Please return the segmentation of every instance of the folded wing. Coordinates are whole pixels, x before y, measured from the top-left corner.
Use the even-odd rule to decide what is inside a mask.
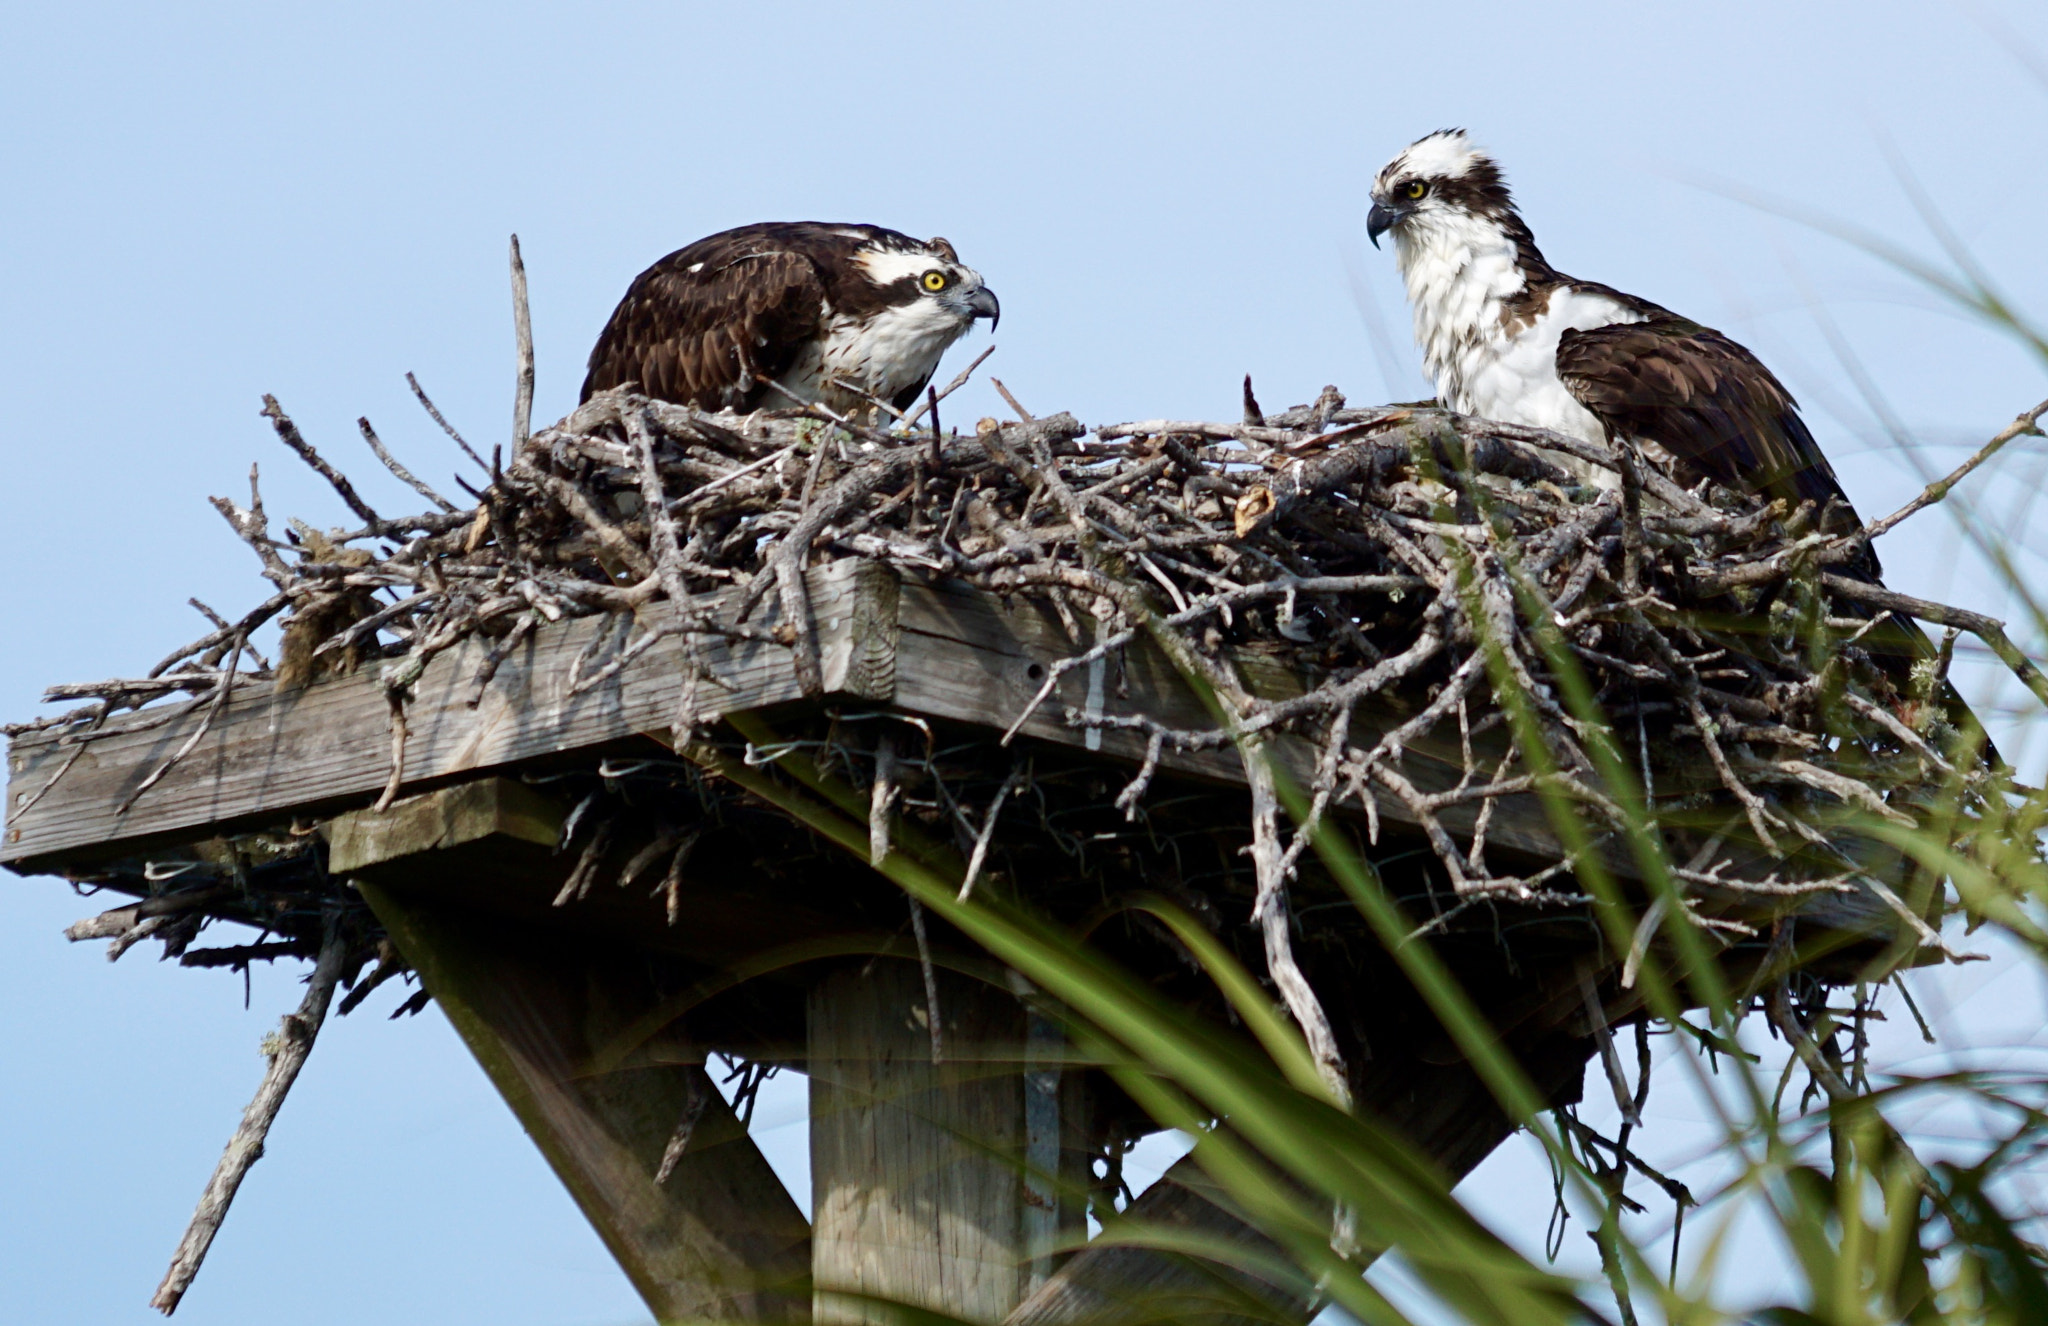
[[[1617,437],[1656,442],[1680,464],[1684,482],[1706,476],[1747,491],[1785,500],[1790,508],[1809,500],[1821,511],[1823,528],[1854,529],[1859,522],[1836,476],[1797,412],[1796,402],[1770,371],[1747,349],[1722,334],[1659,309],[1647,321],[1563,332],[1555,362],[1566,388]]]
[[[708,409],[749,409],[763,402],[757,375],[780,378],[805,346],[820,337],[826,315],[826,289],[813,257],[779,240],[760,227],[731,231],[697,242],[664,258],[637,277],[612,315],[592,353],[581,397],[631,382],[647,396]]]

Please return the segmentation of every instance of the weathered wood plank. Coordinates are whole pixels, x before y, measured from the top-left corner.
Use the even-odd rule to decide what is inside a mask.
[[[123,813],[130,791],[184,741],[198,717],[93,742],[47,795],[42,791],[74,750],[47,733],[19,737],[10,750],[9,818],[0,863],[22,873],[62,869],[296,815],[323,817],[374,798],[390,775],[387,707],[375,678],[359,674],[279,697],[254,689],[236,698],[191,756]],[[808,573],[827,695],[886,703],[925,716],[1004,730],[1024,711],[1052,663],[1085,649],[1042,602],[999,598],[955,583],[903,581],[877,564],[844,559]],[[503,666],[476,709],[468,706],[482,643],[452,649],[429,665],[408,715],[407,784],[424,788],[456,777],[606,746],[641,734],[666,735],[688,677],[682,644],[665,640],[601,687],[570,697],[573,661],[605,623],[586,619],[540,629]],[[1208,729],[1215,721],[1158,648],[1141,638],[1115,658],[1072,671],[1020,730],[1028,736],[1135,763],[1145,740],[1132,732],[1071,727],[1061,713],[1144,714],[1177,729]],[[772,643],[706,644],[700,656],[722,684],[700,684],[695,700],[706,717],[801,700],[789,649]],[[1552,859],[1562,851],[1538,798],[1522,794],[1497,801],[1488,838],[1499,848]],[[1407,744],[1405,771],[1424,793],[1455,786],[1463,767],[1455,742],[1430,736]],[[1818,924],[1862,934],[1888,914],[1872,899],[1826,895],[1809,901],[1804,912]],[[1300,693],[1304,681],[1270,655],[1247,649],[1235,655],[1251,689],[1271,699]],[[1224,784],[1243,785],[1237,755],[1227,749],[1164,753],[1165,769]],[[1385,695],[1358,707],[1353,740],[1369,744],[1410,716],[1400,695]],[[1286,735],[1271,748],[1298,781],[1308,781],[1315,759],[1309,742]],[[1602,848],[1606,868],[1622,880],[1639,878],[1637,863],[1621,844]],[[1478,805],[1445,806],[1438,817],[1454,835],[1469,833]],[[1500,757],[1503,737],[1495,730],[1474,738],[1474,756],[1482,765]],[[1381,796],[1380,818],[1412,827],[1416,818],[1395,798]]]
[[[10,750],[9,806],[28,806],[9,819],[0,861],[22,872],[61,867],[67,856],[131,852],[265,816],[327,814],[374,797],[390,775],[387,707],[375,678],[365,673],[278,696],[258,687],[237,696],[192,754],[123,813],[131,790],[188,738],[198,716],[146,731],[95,740],[47,795],[42,790],[73,750],[47,734],[20,737]],[[1080,650],[1045,606],[1022,600],[1008,603],[959,585],[903,584],[874,564],[842,560],[812,572],[811,596],[828,692],[882,701],[932,717],[1005,728],[1026,707],[1051,663]],[[501,668],[477,708],[468,706],[483,642],[453,648],[428,665],[408,712],[407,783],[418,786],[668,729],[686,676],[681,643],[663,641],[606,684],[574,697],[567,694],[573,662],[606,623],[586,618],[537,631]],[[1127,732],[1078,730],[1061,721],[1061,704],[1087,712],[1148,714],[1173,726],[1205,727],[1213,721],[1158,650],[1141,640],[1116,660],[1074,671],[1022,728],[1028,735],[1131,761],[1142,756],[1143,739]],[[788,650],[775,644],[707,644],[701,657],[723,684],[699,687],[699,704],[710,715],[801,699]],[[1533,798],[1507,799],[1496,812],[1492,839],[1505,847],[1548,852],[1555,844]],[[1229,783],[1243,782],[1235,754],[1226,751],[1168,752],[1163,764],[1179,772]],[[1268,656],[1245,652],[1240,663],[1257,692],[1276,697],[1300,692],[1301,682]],[[1413,747],[1425,791],[1455,782],[1454,753],[1425,742]],[[1370,741],[1403,716],[1385,706],[1361,708],[1357,735]],[[1301,777],[1312,767],[1307,743],[1286,738],[1280,756]],[[1455,829],[1472,811],[1453,807],[1443,817]],[[1386,818],[1405,823],[1405,809],[1386,801]]]
[[[808,1223],[702,1067],[702,1051],[670,1027],[603,1072],[594,1069],[660,998],[631,956],[563,933],[509,925],[431,901],[444,876],[484,842],[544,854],[551,826],[543,809],[519,805],[519,786],[492,779],[498,786],[452,788],[382,815],[360,811],[331,830],[335,857],[358,874],[357,886],[656,1316],[663,1320],[802,1321],[811,1309]],[[654,1179],[679,1121],[697,1115],[689,1143],[665,1184]]]
[[[1032,1259],[1024,1220],[1027,1139],[1023,1009],[1010,993],[941,972],[939,990],[944,1062],[934,1066],[925,989],[916,963],[885,961],[833,970],[816,984],[810,1002],[809,1051],[816,1319],[822,1322],[883,1322],[890,1316],[833,1292],[873,1296],[989,1323],[1001,1320],[1022,1298]]]
[[[20,737],[10,747],[9,816],[0,862],[25,872],[60,866],[67,852],[138,850],[142,844],[199,838],[216,827],[255,817],[327,813],[375,797],[390,775],[389,711],[377,679],[367,671],[282,695],[256,686],[234,698],[195,750],[124,812],[123,805],[147,775],[181,747],[201,720],[198,714],[154,729],[93,740],[48,795],[37,796],[74,750],[44,733]],[[671,725],[680,698],[685,658],[680,640],[662,641],[605,684],[572,697],[569,680],[574,661],[607,620],[581,619],[537,631],[502,666],[476,708],[467,704],[488,641],[471,641],[434,658],[417,684],[408,711],[407,784],[419,785],[615,741]],[[886,574],[870,564],[839,562],[811,572],[811,596],[828,690],[886,699],[889,620],[858,602],[862,593],[894,592]],[[800,699],[788,649],[764,642],[706,643],[701,657],[723,685],[703,685],[699,702],[707,715]],[[771,600],[762,624],[777,624]]]
[[[328,871],[335,876],[350,877],[374,868],[395,866],[428,853],[442,853],[495,838],[514,844],[553,849],[560,843],[564,818],[561,807],[539,792],[511,779],[482,777],[434,793],[400,799],[381,813],[353,813],[338,817],[324,828],[329,847]]]

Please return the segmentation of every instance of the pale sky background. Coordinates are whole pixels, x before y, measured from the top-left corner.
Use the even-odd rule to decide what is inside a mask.
[[[1362,402],[1424,393],[1388,258],[1363,244],[1367,181],[1397,148],[1434,127],[1463,124],[1498,151],[1546,254],[1562,269],[1655,299],[1739,336],[1779,370],[1866,515],[1894,508],[1916,487],[1820,327],[1830,321],[1921,444],[1920,463],[1943,468],[2048,391],[2043,365],[1850,249],[1731,195],[1744,190],[1936,252],[1900,180],[1908,171],[2018,305],[2048,318],[2041,240],[2048,199],[2048,84],[2024,62],[2048,54],[2048,12],[2037,4],[1881,3],[1246,5],[428,6],[358,2],[347,6],[14,4],[0,57],[0,387],[9,424],[0,494],[0,714],[32,717],[44,685],[138,671],[199,628],[188,594],[232,611],[261,595],[253,561],[205,502],[262,462],[271,511],[332,523],[340,508],[256,417],[266,390],[377,500],[400,501],[354,436],[364,412],[406,461],[439,485],[457,458],[410,400],[401,375],[413,369],[473,441],[507,436],[513,367],[504,241],[519,231],[532,277],[541,420],[572,406],[586,348],[632,275],[665,252],[722,227],[760,219],[864,220],[951,238],[1004,301],[995,371],[1036,411],[1071,410],[1091,424],[1138,416],[1233,417],[1246,371],[1269,409],[1309,399],[1328,381]],[[645,1321],[640,1304],[436,1011],[391,1025],[385,994],[326,1030],[178,1322],[603,1324]],[[0,879],[0,1322],[135,1324],[261,1069],[257,1043],[298,996],[299,971],[257,972],[248,1012],[237,976],[160,966],[146,944],[112,967],[58,931],[98,908],[55,879]],[[2009,1056],[2048,1022],[2035,981],[2005,961],[1924,985],[1954,1038]],[[2007,611],[1938,512],[1885,541],[1892,584]],[[1541,1165],[1512,1145],[1463,1188],[1506,1235],[1536,1248],[1549,1202]],[[768,1095],[756,1125],[770,1154],[804,1185],[801,1084]],[[2038,491],[2044,449],[2031,441],[1973,494],[2022,505]],[[1656,1155],[1682,1159],[1700,1138],[1683,1090],[1652,1106]],[[2008,727],[2005,748],[2038,778],[2043,749]],[[978,383],[947,418],[997,412]],[[1766,1240],[1742,1273],[1769,1287]]]

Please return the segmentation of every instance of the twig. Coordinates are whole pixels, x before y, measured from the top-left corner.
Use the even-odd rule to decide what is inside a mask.
[[[995,352],[996,347],[993,343],[988,346],[944,387],[938,390],[937,397],[941,402],[966,384],[975,370]],[[914,427],[931,406],[929,400],[916,407],[903,421],[905,427]]]
[[[365,1001],[369,995],[389,980],[408,972],[410,969],[388,938],[379,941],[377,965],[369,975],[357,981],[340,1002],[336,1009],[338,1015],[345,1016],[351,1013]]]
[[[527,277],[517,233],[510,237],[509,252],[517,350],[517,370],[512,445],[514,457],[522,452],[531,434],[531,413],[535,382],[535,363],[528,298]]]
[[[680,893],[684,870],[693,848],[701,836],[701,829],[693,829],[686,834],[673,853],[660,890],[664,898],[666,922],[671,927],[677,926],[680,918]]]
[[[242,643],[238,635],[225,668],[221,673],[210,704],[202,720],[178,750],[139,783],[120,804],[115,814],[125,814],[143,794],[158,783],[199,744],[227,704],[240,662]]]
[[[1252,917],[1259,924],[1264,942],[1268,971],[1305,1038],[1319,1074],[1334,1101],[1348,1108],[1351,1097],[1347,1070],[1326,1011],[1294,958],[1285,895],[1284,851],[1278,833],[1278,798],[1268,752],[1263,742],[1240,736],[1238,743],[1252,798],[1252,856],[1258,885]]]
[[[775,464],[794,452],[801,443],[792,443],[770,454],[738,468],[687,493],[678,499],[679,504],[688,504],[711,494],[739,479]]]
[[[392,474],[445,512],[454,513],[458,508],[417,477],[388,451],[366,417],[358,417],[359,432],[373,452]]]
[[[391,768],[386,784],[372,809],[380,814],[390,808],[397,796],[403,781],[408,730],[405,695],[401,689],[387,688],[386,697],[388,703],[391,747]]]
[[[2006,635],[2003,622],[1978,613],[1902,594],[1885,588],[1840,575],[1824,573],[1819,578],[1823,587],[1836,595],[1928,621],[1965,630],[1977,635],[2035,696],[2048,705],[2048,678]]]
[[[1907,923],[1924,947],[1934,949],[1950,962],[1958,964],[1988,960],[1989,954],[1959,952],[1951,948],[1931,926],[1882,881],[1872,876],[1862,876],[1860,882]]]
[[[1621,989],[1633,989],[1643,960],[1670,905],[1670,894],[1659,894],[1644,912],[1635,929],[1620,978]]]
[[[2044,401],[2017,417],[1962,464],[1941,479],[1929,484],[1904,506],[1846,539],[1861,542],[1873,541],[1919,511],[1944,499],[1954,486],[1988,460],[2013,439],[2023,435],[2042,436],[2039,421],[2044,413],[2048,413],[2048,401]]]
[[[490,473],[491,467],[470,445],[444,416],[428,396],[413,373],[409,372],[404,376],[415,396],[428,414],[471,460],[486,474]]]
[[[1632,443],[1625,440],[1617,444],[1616,449],[1623,494],[1623,532],[1624,562],[1623,583],[1627,593],[1634,594],[1640,591],[1645,546],[1641,504],[1642,483],[1638,460]]]
[[[350,946],[335,917],[330,916],[303,1002],[263,1044],[270,1065],[204,1191],[194,1215],[150,1304],[168,1316],[174,1313],[198,1271],[245,1175],[263,1153],[266,1136],[287,1094],[305,1062],[325,1017]]]
[[[280,439],[314,470],[325,478],[355,515],[373,529],[381,528],[383,523],[373,509],[357,495],[347,478],[321,457],[304,438],[293,421],[283,412],[275,396],[264,394],[261,414],[271,420]]]
[[[982,870],[997,822],[1005,801],[1013,789],[1023,781],[1022,765],[1013,768],[993,798],[974,843],[957,898],[961,903],[968,901]]]
[[[665,1185],[689,1147],[695,1129],[709,1103],[711,1093],[701,1069],[685,1074],[687,1092],[684,1112],[666,1145],[653,1182],[658,1186]]]
[[[828,378],[825,384],[848,392],[864,400],[876,410],[889,416],[900,424],[907,418],[903,411],[890,402],[885,400],[864,388],[857,383],[844,377]],[[880,422],[877,415],[876,422]]]
[[[606,819],[598,823],[576,864],[552,902],[554,907],[562,907],[572,900],[580,899],[587,894],[595,881],[600,867],[610,847],[616,823],[613,819]],[[565,826],[563,841],[568,842],[568,832]]]
[[[870,839],[869,860],[871,867],[880,869],[892,849],[891,837],[893,815],[902,790],[898,777],[898,764],[894,736],[886,731],[877,738],[875,750],[875,771],[872,783],[868,824]]]
[[[914,895],[906,895],[926,997],[926,1009],[930,1048],[930,1061],[935,1068],[944,1062],[942,1019],[936,975],[927,933],[923,907]]]
[[[1002,382],[998,379],[991,378],[990,382],[1006,402],[1025,424],[1034,423],[1034,416],[1021,405]]]
[[[1622,1119],[1628,1127],[1640,1126],[1641,1119],[1626,1080],[1607,1019],[1591,971],[1582,968],[1580,974],[1580,990],[1590,1029],[1596,1041],[1601,1062]]]

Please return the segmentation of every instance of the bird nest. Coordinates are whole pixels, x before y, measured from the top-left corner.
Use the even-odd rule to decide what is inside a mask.
[[[1244,422],[1143,421],[1086,429],[1067,414],[941,430],[937,392],[917,414],[878,424],[807,406],[735,417],[609,391],[487,461],[423,402],[483,473],[459,503],[412,475],[362,422],[369,448],[433,509],[385,517],[265,398],[278,437],[334,487],[356,526],[273,528],[259,495],[213,503],[257,557],[272,594],[210,630],[139,677],[51,689],[82,707],[7,731],[71,749],[30,807],[104,734],[201,715],[188,737],[129,792],[130,803],[191,753],[237,693],[373,669],[389,702],[394,767],[380,806],[400,790],[410,693],[434,657],[473,640],[472,705],[528,637],[568,618],[608,617],[574,665],[572,689],[600,687],[666,638],[694,678],[671,732],[679,759],[591,760],[533,775],[569,796],[559,907],[578,903],[601,876],[667,891],[671,926],[686,861],[791,924],[808,901],[871,934],[903,933],[903,899],[877,876],[848,880],[830,834],[780,797],[790,779],[865,784],[870,859],[884,866],[900,832],[956,844],[961,902],[980,884],[1072,922],[1193,1012],[1234,1015],[1166,912],[1193,919],[1267,979],[1303,1033],[1325,1087],[1368,1112],[1424,1079],[1369,1063],[1447,1064],[1435,1015],[1385,953],[1423,934],[1445,952],[1491,946],[1453,969],[1518,1053],[1551,1063],[1553,1100],[1573,1100],[1586,1039],[1597,1040],[1624,1117],[1633,1117],[1610,1027],[1634,1019],[1645,1073],[1649,1005],[1634,985],[1644,961],[1715,950],[1832,1095],[1863,1079],[1865,990],[1843,1027],[1828,989],[1950,953],[1940,934],[1950,873],[1975,909],[1997,911],[2012,860],[2035,860],[2044,798],[2012,781],[1945,677],[1959,632],[1974,632],[2045,700],[2048,687],[1989,617],[1891,592],[1875,582],[1867,539],[1930,503],[2041,413],[2023,416],[1949,479],[1866,532],[1843,535],[1824,514],[1675,482],[1606,446],[1416,405],[1348,409],[1340,395],[1264,417],[1247,387]],[[1062,622],[1067,645],[1022,709],[935,735],[906,755],[869,712],[761,716],[719,713],[716,645],[787,649],[806,693],[824,689],[805,570],[838,558],[1034,605]],[[146,937],[194,967],[318,956],[307,995],[252,1107],[254,1153],[338,985],[343,1013],[409,966],[357,895],[328,873],[321,838],[296,822],[96,867],[76,879],[139,896],[70,930],[121,953]],[[802,1002],[734,990],[689,1013],[692,1037],[753,1073],[802,1037]],[[1081,667],[1105,686],[1148,650],[1206,701],[1207,720],[1174,725],[1140,709],[1064,704],[1062,680]],[[1028,756],[1006,748],[1034,714],[1118,737],[1121,764],[1083,740]],[[1690,1201],[1626,1147],[1566,1118],[1571,1137],[1602,1176],[1632,1167]],[[204,1201],[158,1301],[176,1302],[226,1205]],[[1095,1125],[1108,1173],[1143,1112],[1106,1106]],[[1187,791],[1188,756],[1206,753],[1241,770],[1223,791]],[[914,890],[910,906],[939,1055],[932,943]],[[1377,912],[1335,864],[1348,851],[1398,907]],[[255,943],[191,947],[214,918],[261,927]],[[1548,836],[1501,829],[1536,805]],[[265,626],[281,627],[273,661],[256,644]],[[1947,628],[1935,645],[1911,619]]]
[[[485,473],[465,502],[452,501],[406,470],[363,422],[369,447],[433,509],[401,518],[380,515],[268,398],[265,411],[283,442],[329,481],[359,522],[354,529],[272,528],[252,474],[249,504],[212,500],[259,559],[272,595],[172,653],[142,678],[52,689],[84,707],[9,732],[53,728],[82,752],[115,714],[185,693],[184,707],[218,714],[237,685],[304,686],[325,675],[375,668],[391,701],[397,791],[408,691],[434,656],[474,637],[492,641],[473,680],[477,697],[524,638],[564,618],[611,614],[625,629],[598,633],[578,665],[580,688],[599,685],[664,638],[769,642],[789,648],[808,690],[819,684],[804,568],[846,557],[1049,606],[1076,642],[1031,703],[1054,707],[1063,675],[1140,645],[1159,649],[1214,705],[1206,727],[1063,708],[1065,723],[1136,730],[1146,753],[1112,798],[1115,811],[1138,817],[1167,754],[1211,750],[1240,755],[1251,794],[1246,843],[1276,981],[1327,1063],[1337,1059],[1312,996],[1288,978],[1285,887],[1330,816],[1362,817],[1374,841],[1389,809],[1426,845],[1429,929],[1478,905],[1575,906],[1589,902],[1587,875],[1626,857],[1699,927],[1736,937],[1816,894],[1859,895],[1896,924],[1897,953],[1940,952],[1941,885],[1882,842],[1889,826],[1962,842],[2012,788],[1945,676],[1958,630],[1975,631],[2038,690],[2041,684],[1990,618],[1888,591],[1866,576],[1867,541],[1818,529],[1815,513],[1677,483],[1598,444],[1414,405],[1354,409],[1329,388],[1316,403],[1264,418],[1248,396],[1244,423],[1148,421],[1085,429],[1069,415],[981,421],[971,436],[937,427],[938,403],[880,426],[810,406],[735,417],[609,391],[486,462],[421,400]],[[318,912],[298,871],[278,898],[218,885],[223,866],[187,880],[195,909],[259,923],[285,937],[204,961],[236,963],[319,946]],[[1497,806],[1534,796],[1555,826],[1555,853],[1488,845]],[[1255,653],[1305,680],[1284,698],[1258,694],[1239,663]],[[1304,787],[1276,777],[1268,749],[1292,738],[1315,752]],[[1428,745],[1460,751],[1460,776],[1434,786],[1411,763]],[[1938,647],[1898,623],[1909,616],[1949,626]],[[258,654],[256,632],[282,623],[276,661]],[[1357,715],[1375,705],[1400,715],[1362,735]],[[83,926],[126,939],[142,917]],[[181,910],[158,897],[141,905],[161,925]],[[677,745],[699,736],[697,714],[681,715]],[[258,853],[276,875],[290,843]],[[182,948],[197,924],[162,934]],[[129,886],[176,896],[156,878]]]

